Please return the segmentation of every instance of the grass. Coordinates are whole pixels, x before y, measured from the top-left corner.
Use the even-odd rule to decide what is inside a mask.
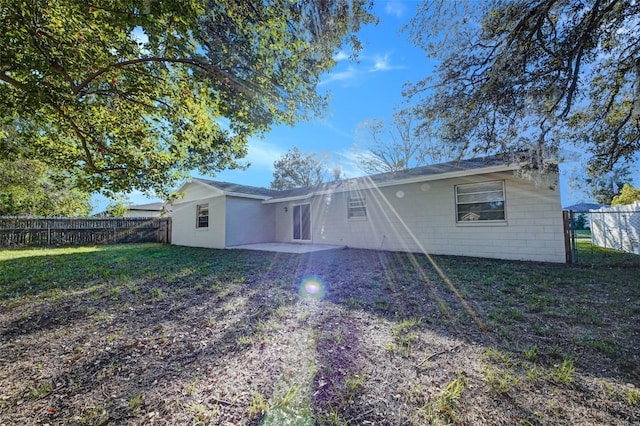
[[[578,241],[580,265],[561,265],[440,256],[433,258],[446,280],[439,275],[425,255],[351,250],[307,256],[191,248],[150,244],[0,251],[0,327],[3,331],[0,364],[4,375],[0,397],[0,417],[9,424],[31,423],[64,393],[67,406],[58,408],[55,421],[39,418],[38,423],[85,424],[125,421],[134,425],[170,412],[176,424],[232,424],[250,418],[254,425],[274,414],[322,424],[384,423],[383,415],[393,416],[399,424],[473,424],[477,413],[500,424],[569,424],[584,420],[581,415],[597,412],[609,424],[638,421],[640,370],[636,364],[640,289],[640,257],[593,247]],[[305,276],[316,276],[327,292],[322,301],[301,300],[297,289]],[[514,417],[493,418],[505,408]],[[609,392],[589,387],[601,382]],[[314,366],[303,374],[301,365]],[[618,409],[601,413],[602,406]]]

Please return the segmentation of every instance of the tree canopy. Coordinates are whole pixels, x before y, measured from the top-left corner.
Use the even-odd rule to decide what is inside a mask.
[[[377,173],[392,172],[412,167],[416,167],[431,164],[448,157],[440,144],[435,143],[426,131],[416,132],[415,120],[411,111],[404,109],[393,114],[391,122],[385,123],[378,119],[367,120],[360,125],[358,136],[367,148],[366,152],[358,157],[357,162],[360,168],[367,173]]]
[[[106,0],[101,2],[36,0],[5,0],[0,6],[0,152],[4,158],[34,158],[56,169],[67,171],[81,189],[100,191],[108,195],[137,189],[162,193],[194,168],[204,174],[242,166],[248,135],[265,133],[273,124],[290,123],[316,115],[324,109],[327,98],[316,91],[321,74],[335,65],[334,51],[344,46],[356,54],[361,46],[355,34],[362,24],[374,22],[368,0],[329,0],[321,2],[206,0]],[[14,129],[24,143],[20,154],[5,148],[5,138]]]
[[[635,188],[628,184],[625,184],[622,188],[619,194],[614,197],[611,203],[612,206],[619,205],[628,205],[640,200],[640,188]]]
[[[409,27],[411,40],[439,62],[434,76],[408,86],[405,94],[418,104],[417,114],[421,126],[428,128],[459,155],[471,153],[521,152],[527,150],[536,154],[531,157],[531,165],[538,170],[552,168],[564,143],[571,143],[589,154],[589,171],[593,176],[608,171],[621,162],[632,161],[640,150],[640,3],[626,0],[493,0],[479,4],[474,1],[453,2],[441,0],[422,4]]]
[[[35,160],[19,159],[15,160],[0,160],[0,216],[85,216],[91,212],[90,194],[73,187],[71,180],[63,174],[55,174],[39,161]]]
[[[313,154],[309,153],[302,153],[297,147],[293,147],[279,159],[274,162],[274,170],[273,175],[274,179],[271,183],[271,189],[281,190],[302,187],[308,187],[318,185],[324,181],[325,169],[324,163]],[[339,180],[341,173],[334,175],[334,179]]]
[[[627,183],[632,182],[633,176],[628,165],[617,166],[608,173],[595,176],[588,176],[584,177],[582,173],[572,179],[569,184],[575,189],[583,190],[600,204],[610,205],[620,189]]]

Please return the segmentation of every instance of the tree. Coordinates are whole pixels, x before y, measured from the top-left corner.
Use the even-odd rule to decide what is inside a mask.
[[[278,160],[274,162],[274,179],[271,183],[271,188],[278,190],[315,186],[321,184],[324,178],[324,163],[313,154],[304,154],[296,147],[294,147]]]
[[[0,215],[23,216],[85,216],[91,212],[90,194],[73,187],[71,181],[61,172],[56,173],[40,162],[35,160],[18,159],[12,161],[0,160]]]
[[[320,2],[205,0],[107,0],[102,2],[35,0],[4,0],[0,6],[0,133],[0,147],[8,132],[3,126],[15,127],[28,148],[28,155],[54,168],[69,171],[82,189],[103,191],[106,195],[138,189],[163,194],[193,168],[205,173],[244,166],[238,160],[245,155],[248,135],[263,134],[276,124],[290,124],[322,112],[327,99],[316,91],[320,75],[336,64],[332,57],[336,49],[348,45],[356,55],[361,46],[354,34],[362,24],[374,22],[367,0],[331,0]]]
[[[123,199],[116,199],[107,206],[106,210],[106,214],[111,217],[123,217],[128,209],[128,206]]]
[[[610,205],[613,199],[618,193],[619,189],[623,187],[626,183],[631,181],[631,173],[627,165],[623,165],[615,168],[607,174],[595,176],[589,176],[583,179],[574,180],[574,186],[585,188],[588,193],[600,204]],[[583,180],[587,187],[580,184]]]
[[[632,161],[640,149],[640,32],[638,28],[640,6],[638,2],[622,0],[490,0],[479,7],[475,1],[452,2],[441,0],[434,2],[426,2],[420,7],[409,28],[412,41],[427,51],[428,55],[440,61],[434,78],[427,78],[409,87],[405,95],[419,102],[418,117],[421,126],[428,127],[458,154],[530,151],[536,154],[526,158],[535,171],[553,169],[561,142],[571,143],[589,152],[589,172],[593,176],[610,171],[621,160]]]
[[[366,143],[368,147],[367,153],[359,156],[357,161],[361,169],[367,173],[376,173],[391,172],[424,165],[432,163],[446,157],[440,146],[434,144],[426,132],[417,132],[414,125],[414,119],[409,110],[403,110],[394,114],[391,123],[387,125],[382,121],[377,119],[369,120],[361,124],[358,137]]]
[[[578,230],[582,230],[586,229],[587,223],[587,218],[585,213],[579,213],[575,219],[574,224],[574,229]]]
[[[622,188],[620,194],[614,197],[611,203],[612,206],[617,205],[627,205],[632,204],[637,201],[640,201],[640,188],[635,188],[628,184],[625,184]]]

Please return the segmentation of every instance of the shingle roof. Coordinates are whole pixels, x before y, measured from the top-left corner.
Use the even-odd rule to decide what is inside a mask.
[[[194,178],[192,179],[208,185],[212,186],[225,192],[226,193],[234,193],[251,195],[262,196],[270,198],[278,194],[280,192],[266,188],[243,185],[232,183],[199,178]]]
[[[412,168],[394,172],[383,173],[347,179],[336,182],[323,183],[317,186],[291,189],[281,191],[258,187],[249,186],[198,178],[193,179],[220,189],[227,193],[245,194],[275,199],[306,196],[318,192],[337,190],[359,184],[375,185],[390,184],[396,181],[401,181],[458,172],[470,171],[489,167],[506,166],[511,163],[506,159],[498,156],[483,157],[465,160],[453,161],[440,164]]]
[[[156,202],[152,203],[143,204],[135,205],[131,205],[126,208],[129,210],[143,210],[158,211],[162,211],[163,207],[165,203],[161,202]]]
[[[588,213],[591,209],[595,210],[599,209],[603,207],[610,207],[608,206],[603,204],[589,203],[579,203],[570,206],[564,207],[563,206],[563,210],[571,210],[577,213]]]

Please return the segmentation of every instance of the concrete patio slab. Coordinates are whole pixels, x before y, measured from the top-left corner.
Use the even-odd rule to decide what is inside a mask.
[[[329,250],[338,250],[347,248],[346,246],[342,245],[317,244],[293,243],[257,243],[255,244],[242,245],[227,247],[230,249],[240,249],[264,251],[287,253],[294,253],[299,254],[322,251]]]

